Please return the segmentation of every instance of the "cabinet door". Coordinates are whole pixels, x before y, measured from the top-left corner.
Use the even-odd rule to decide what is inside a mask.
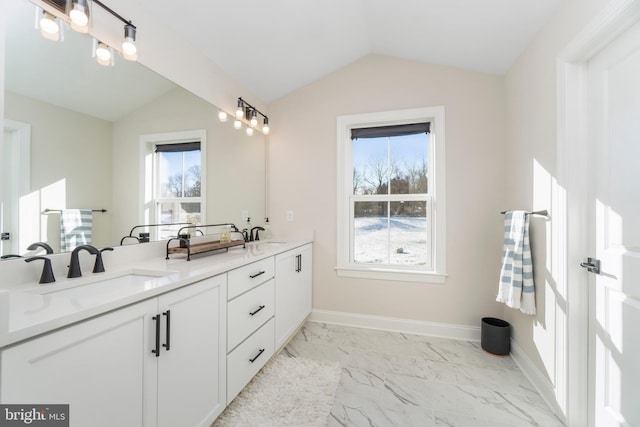
[[[310,244],[276,256],[276,315],[276,348],[280,348],[290,337],[310,313],[312,305],[312,248]]]
[[[158,398],[157,413],[158,426],[192,426],[209,425],[222,411],[226,403],[226,348],[226,275],[220,275],[177,290],[159,297],[159,311],[161,318],[161,344],[159,358],[152,355],[157,361],[158,372],[157,383]]]
[[[70,404],[70,426],[82,427],[87,426],[141,426],[147,423],[143,414],[145,325],[156,306],[156,300],[144,302],[86,321],[3,350],[1,354],[1,372],[0,399],[2,403],[39,404]]]

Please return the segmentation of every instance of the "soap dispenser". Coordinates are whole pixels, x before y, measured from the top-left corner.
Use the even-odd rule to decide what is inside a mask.
[[[263,233],[264,239],[270,239],[271,237],[271,233],[269,219],[267,216],[265,219],[265,223],[263,227],[264,229]]]

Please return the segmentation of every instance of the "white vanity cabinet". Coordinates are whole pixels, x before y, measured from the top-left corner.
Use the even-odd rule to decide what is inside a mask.
[[[0,357],[0,402],[5,403],[70,404],[70,426],[208,426],[225,407],[226,275],[220,275],[88,320],[2,350]]]
[[[227,402],[230,403],[242,389],[257,373],[274,353],[274,336],[275,288],[274,274],[275,268],[274,257],[269,257],[228,272],[227,341]]]
[[[276,350],[283,346],[311,312],[312,308],[312,245],[308,244],[276,255],[276,289],[275,293],[276,303],[275,322]]]
[[[145,365],[147,341],[145,334],[149,314],[157,307],[157,301],[145,301],[14,346],[2,351],[0,365],[0,400],[4,403],[31,404],[70,404],[70,425],[80,427],[84,426],[109,427],[117,425],[126,426],[144,426],[143,402],[145,391]]]

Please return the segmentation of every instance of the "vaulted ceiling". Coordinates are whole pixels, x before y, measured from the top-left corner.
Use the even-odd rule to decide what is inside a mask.
[[[153,0],[153,12],[187,40],[265,102],[270,102],[369,54],[378,54],[502,75],[506,72],[563,0],[259,0],[229,1],[193,0]]]

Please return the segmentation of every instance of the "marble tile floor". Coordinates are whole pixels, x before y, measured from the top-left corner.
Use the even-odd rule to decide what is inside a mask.
[[[511,358],[494,356],[483,351],[478,343],[318,323],[307,322],[282,351],[291,357],[339,361],[342,367],[342,374],[329,420],[329,427],[351,426],[382,427],[392,426],[413,427],[445,426],[466,427],[526,427],[530,426],[559,427],[564,425],[552,412]]]

